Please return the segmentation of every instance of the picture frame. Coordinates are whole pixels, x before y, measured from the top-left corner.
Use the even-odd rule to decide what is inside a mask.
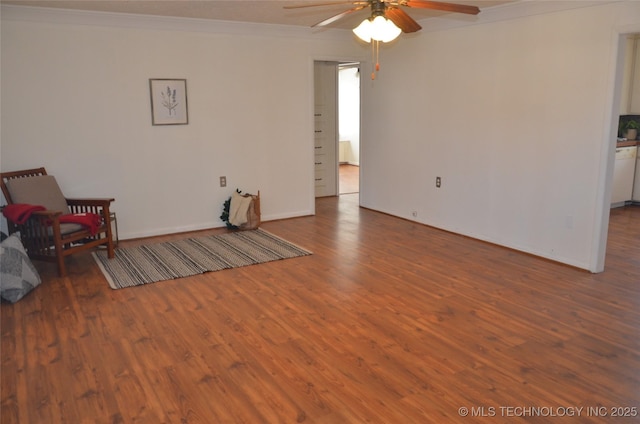
[[[188,124],[188,113],[187,94],[186,79],[149,79],[152,121],[152,125],[184,125]]]

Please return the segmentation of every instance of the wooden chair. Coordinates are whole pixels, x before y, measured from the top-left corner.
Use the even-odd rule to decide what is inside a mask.
[[[26,251],[31,259],[57,262],[59,275],[66,276],[65,257],[98,246],[106,246],[109,258],[113,258],[115,254],[109,208],[114,199],[66,199],[53,176],[48,175],[44,167],[41,168],[0,173],[0,183],[7,205],[25,205],[42,206],[45,210],[34,210],[24,224],[16,224],[7,219],[10,232],[19,231]],[[62,216],[69,214],[83,214],[98,214],[101,219],[97,231],[93,232],[86,227],[75,223],[60,222]]]

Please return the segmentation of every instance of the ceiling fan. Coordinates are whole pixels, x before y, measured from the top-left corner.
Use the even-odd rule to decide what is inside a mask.
[[[436,1],[418,0],[351,0],[353,1],[331,2],[298,5],[284,6],[285,9],[290,9],[325,6],[333,6],[343,4],[349,4],[355,6],[350,9],[333,16],[311,26],[314,27],[320,27],[329,25],[346,16],[370,6],[372,12],[370,20],[372,20],[376,17],[381,16],[391,21],[404,33],[412,33],[420,30],[421,26],[400,7],[431,9],[435,10],[476,15],[480,12],[480,8],[473,6]]]
[[[285,9],[291,9],[324,6],[332,6],[344,4],[351,4],[352,8],[324,20],[311,27],[320,27],[328,25],[350,14],[371,7],[371,16],[363,21],[359,26],[352,30],[362,40],[372,44],[372,56],[376,57],[371,61],[375,63],[375,68],[371,75],[372,81],[380,67],[378,58],[380,42],[390,42],[399,36],[401,32],[410,33],[419,31],[422,27],[400,7],[431,9],[435,10],[476,15],[481,11],[478,7],[437,1],[419,0],[352,0],[348,1],[319,3],[299,5],[284,6]]]

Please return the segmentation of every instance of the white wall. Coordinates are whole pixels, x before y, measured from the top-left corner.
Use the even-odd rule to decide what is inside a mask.
[[[313,177],[313,135],[312,106],[313,58],[332,57],[353,60],[356,47],[347,31],[317,34],[301,29],[119,15],[53,11],[2,6],[2,88],[1,169],[6,171],[43,166],[56,177],[67,196],[114,197],[121,239],[223,226],[219,218],[224,200],[237,188],[251,192],[261,191],[263,220],[314,214]],[[148,78],[187,78],[189,125],[151,126]],[[218,187],[221,175],[227,176],[228,188]]]
[[[123,238],[218,226],[222,203],[235,187],[250,191],[262,190],[264,219],[273,219],[314,213],[313,178],[312,60],[367,61],[370,49],[354,42],[348,31],[333,38],[328,33],[300,34],[249,25],[230,28],[199,22],[184,27],[171,20],[109,17],[105,23],[93,16],[89,25],[73,14],[47,19],[2,6],[2,91],[1,166],[4,171],[42,165],[57,176],[68,195],[113,196]],[[522,18],[507,18],[509,9],[484,10],[474,25],[445,30],[435,21],[423,22],[424,30],[381,48],[381,71],[375,81],[363,80],[361,152],[361,205],[410,219],[414,210],[420,222],[597,271],[598,249],[606,239],[600,232],[610,187],[614,129],[611,119],[618,33],[640,31],[640,2],[613,3],[571,2],[572,11],[535,10],[558,7],[558,2],[520,2]],[[190,125],[157,128],[150,124],[148,78],[187,78]],[[220,174],[228,176],[229,188],[218,188]],[[435,189],[435,176],[442,176],[443,188]]]
[[[525,251],[594,271],[599,269],[594,250],[600,242],[598,230],[602,217],[602,185],[614,146],[615,134],[611,129],[612,97],[618,32],[640,22],[640,2],[622,2],[548,13],[508,20],[491,19],[491,12],[485,13],[486,23],[446,30],[427,32],[418,37],[408,37],[381,51],[382,69],[374,82],[364,83],[363,124],[361,155],[361,202],[364,206],[410,219],[414,210],[420,222]],[[435,176],[442,177],[442,188],[435,188]]]

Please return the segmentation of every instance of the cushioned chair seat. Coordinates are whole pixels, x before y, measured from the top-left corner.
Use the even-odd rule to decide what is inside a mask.
[[[60,223],[61,234],[66,235],[79,231],[83,230],[83,229],[82,225],[73,223],[62,223],[61,225]],[[50,235],[52,235],[54,231],[50,230]]]

